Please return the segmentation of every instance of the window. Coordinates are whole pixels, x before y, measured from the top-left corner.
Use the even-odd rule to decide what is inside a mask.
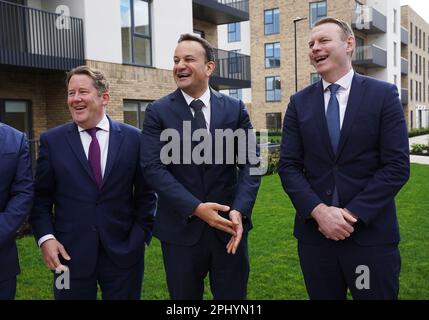
[[[31,117],[30,113],[29,102],[20,100],[0,100],[0,121],[22,132],[26,133],[27,137],[30,138],[32,137],[32,129],[30,125],[31,121]]]
[[[419,84],[419,102],[422,102],[422,85],[421,87],[422,83],[420,81]]]
[[[238,23],[229,23],[228,26],[228,42],[236,42],[241,41],[241,33],[240,22],[236,22]]]
[[[265,83],[266,101],[269,102],[277,101],[281,101],[281,85],[280,76],[277,76],[273,77],[266,77],[265,79]]]
[[[410,21],[410,30],[409,28],[410,32],[410,41],[409,39],[410,43],[413,43],[413,25]]]
[[[144,118],[145,112],[147,105],[152,101],[124,100],[124,123],[130,124],[131,125],[142,130]]]
[[[397,10],[395,9],[393,9],[393,31],[396,35],[397,31]]]
[[[423,46],[422,47],[424,51],[426,47],[426,35],[424,31],[423,33]]]
[[[150,13],[149,0],[121,0],[121,23],[122,45],[122,49],[123,63],[148,66],[152,64],[151,46]]]
[[[422,69],[421,65],[422,59],[421,60],[422,56],[419,56],[419,75],[423,74],[422,73]]]
[[[360,37],[356,36],[355,37],[356,46],[355,55],[355,59],[358,60],[364,60],[364,49],[363,51],[364,43],[364,39]]]
[[[194,28],[193,33],[200,37],[205,39],[205,32],[201,30],[195,29]]]
[[[410,51],[410,63],[409,65],[410,69],[411,74],[413,70],[413,53],[414,52]]]
[[[413,80],[410,80],[410,100],[413,100]]]
[[[279,67],[280,65],[280,44],[281,43],[277,42],[275,43],[271,43],[265,44],[265,67],[268,68],[272,68]]]
[[[413,129],[413,110],[410,110],[410,128]]]
[[[417,48],[418,44],[418,28],[419,27],[415,26],[415,45]]]
[[[233,97],[237,99],[242,100],[242,89],[229,89],[229,96]]]
[[[419,48],[421,48],[422,41],[421,40],[421,34],[422,36],[421,31],[421,29],[419,29]]]
[[[418,74],[418,56],[416,52],[415,55],[415,73]]]
[[[241,72],[241,62],[242,60],[240,54],[240,49],[236,50],[232,50],[228,51],[228,58],[229,74],[236,74]]]
[[[274,34],[279,33],[280,28],[279,27],[279,9],[277,8],[278,9],[265,10],[264,13],[264,25],[265,35]]]
[[[394,84],[397,85],[397,76],[395,73],[394,78]]]
[[[309,14],[310,18],[309,23],[310,21],[310,27],[313,27],[315,23],[316,22],[320,19],[327,16],[327,8],[326,1],[319,1],[321,2],[316,2],[310,3],[310,12]]]
[[[310,76],[310,84],[316,83],[317,82],[321,80],[319,79],[321,79],[319,74],[317,73],[311,73]]]
[[[281,131],[281,113],[279,112],[275,112],[277,113],[266,113],[266,128],[270,131],[278,132]]]
[[[394,59],[393,63],[396,68],[397,64],[397,43],[395,42],[393,42],[393,48],[394,50],[393,55],[393,59]]]

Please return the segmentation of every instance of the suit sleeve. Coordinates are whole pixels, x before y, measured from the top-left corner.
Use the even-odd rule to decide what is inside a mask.
[[[358,216],[364,223],[369,224],[377,215],[381,213],[386,206],[395,196],[407,181],[410,173],[409,154],[409,144],[406,123],[396,86],[392,85],[388,89],[384,100],[380,123],[379,148],[380,166],[364,189],[355,196],[345,207]]]
[[[3,212],[0,212],[0,246],[6,242],[14,238],[16,232],[30,213],[33,201],[33,182],[29,149],[27,141],[23,133],[18,141],[19,146],[16,170],[12,184],[10,187],[10,197]]]
[[[50,161],[48,140],[44,134],[41,134],[40,141],[39,155],[37,162],[35,181],[35,196],[33,209],[29,219],[36,241],[47,234],[54,234],[53,219],[53,206],[56,188],[55,176]]]
[[[134,180],[134,202],[136,223],[144,230],[145,234],[145,241],[148,245],[151,239],[157,200],[156,195],[153,189],[151,189],[149,185],[144,178],[142,172],[141,168],[138,162],[136,172]]]
[[[255,203],[258,191],[261,181],[261,176],[257,170],[251,170],[252,168],[256,169],[254,160],[259,159],[259,151],[253,148],[252,145],[256,146],[256,138],[253,132],[249,116],[245,106],[241,100],[240,105],[239,129],[244,129],[247,137],[247,148],[242,148],[243,152],[246,151],[245,160],[246,158],[246,163],[239,163],[238,165],[239,171],[237,189],[231,209],[237,210],[245,217],[250,218],[254,204]],[[249,141],[253,141],[255,143],[249,143]]]
[[[300,131],[296,108],[294,100],[294,96],[292,96],[285,115],[283,127],[279,168],[279,173],[283,188],[290,198],[299,215],[305,219],[310,218],[310,214],[317,205],[323,202],[316,193],[312,190],[311,186],[305,176],[304,163],[304,150],[302,140],[300,135]]]
[[[186,220],[201,202],[201,201],[194,196],[179,182],[175,178],[169,171],[166,166],[160,159],[160,153],[164,143],[160,139],[161,133],[163,129],[160,117],[158,115],[156,109],[152,103],[146,109],[141,141],[141,167],[146,180],[155,191],[175,207],[180,208],[180,212]]]

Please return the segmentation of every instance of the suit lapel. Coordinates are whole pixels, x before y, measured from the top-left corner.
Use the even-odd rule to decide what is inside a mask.
[[[109,141],[108,152],[105,171],[104,173],[102,187],[104,185],[108,178],[111,172],[116,159],[119,153],[122,142],[123,142],[124,136],[118,124],[113,121],[108,117],[109,122],[110,126]]]
[[[223,117],[225,114],[225,105],[223,97],[217,92],[211,89],[210,88],[211,93],[210,104],[210,127],[209,129],[212,137],[214,138],[215,136],[215,129],[220,128],[222,128]]]
[[[171,106],[172,112],[178,116],[182,121],[192,121],[193,117],[191,110],[181,92],[178,88],[171,96],[170,100],[172,101]]]
[[[85,154],[77,125],[73,123],[70,123],[67,131],[66,138],[72,150],[79,161],[88,175],[93,179],[93,176],[90,168],[89,163]]]
[[[3,134],[3,126],[0,122],[0,154],[3,151],[5,146],[4,143],[3,138],[4,140],[3,136],[4,132]]]
[[[334,158],[335,156],[331,142],[327,125],[325,109],[324,95],[323,84],[321,79],[314,87],[314,98],[312,99],[315,103],[315,106],[317,123],[322,140],[326,147],[328,151],[331,158]]]
[[[339,157],[344,146],[350,133],[351,128],[356,114],[362,104],[363,99],[365,90],[364,78],[359,75],[360,74],[355,73],[352,82],[343,123],[341,130],[339,143],[337,153],[337,157]]]

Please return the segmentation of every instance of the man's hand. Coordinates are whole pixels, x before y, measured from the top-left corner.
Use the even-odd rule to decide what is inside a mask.
[[[311,215],[317,222],[319,227],[319,231],[327,238],[337,241],[347,239],[354,230],[351,224],[355,223],[357,220],[352,216],[342,209],[335,207],[329,207],[324,204],[320,204],[312,211]]]
[[[226,247],[229,254],[235,254],[242,237],[243,232],[242,217],[241,213],[239,211],[235,210],[231,210],[229,214],[229,216],[233,224],[233,227],[236,232],[236,236],[232,236]]]
[[[238,235],[237,234],[234,225],[234,223],[229,220],[222,217],[218,214],[218,211],[228,211],[231,209],[227,206],[216,203],[206,202],[208,203],[200,203],[196,208],[192,214],[198,217],[207,223],[212,227],[226,232],[234,236]]]
[[[62,269],[64,267],[59,260],[58,255],[59,253],[66,260],[71,260],[71,258],[66,251],[61,243],[54,239],[49,239],[42,243],[40,248],[41,248],[43,259],[48,268],[55,271],[58,268]]]

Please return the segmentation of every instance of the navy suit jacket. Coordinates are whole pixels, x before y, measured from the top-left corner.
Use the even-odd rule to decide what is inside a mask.
[[[156,196],[144,181],[139,164],[140,131],[133,127],[109,119],[110,131],[107,161],[101,189],[97,187],[84,151],[76,123],[68,123],[44,132],[40,138],[40,152],[37,164],[35,184],[35,203],[30,219],[36,240],[47,234],[54,234],[58,241],[63,244],[72,259],[68,262],[63,261],[70,269],[71,277],[85,277],[95,270],[100,242],[109,256],[119,267],[127,268],[137,263],[144,253],[144,243],[150,242],[156,200]]]
[[[251,215],[260,182],[260,176],[251,176],[249,172],[250,164],[226,164],[198,165],[193,163],[189,164],[163,164],[160,159],[160,151],[167,142],[160,140],[161,132],[165,129],[176,129],[180,134],[181,143],[183,139],[183,121],[192,121],[193,115],[180,90],[176,91],[156,101],[147,107],[142,133],[141,162],[145,178],[158,195],[158,205],[154,229],[154,235],[162,241],[182,245],[191,246],[198,241],[202,233],[205,222],[195,217],[190,218],[195,208],[202,202],[216,202],[228,206],[241,212],[244,217],[243,222],[245,231],[251,228]],[[211,108],[210,131],[213,139],[216,129],[252,129],[249,117],[244,104],[240,101],[211,90]],[[222,231],[218,231],[219,238],[224,241],[228,241],[231,236]],[[238,146],[234,146],[235,154]],[[182,153],[182,144],[179,149]],[[227,214],[222,215],[227,218]]]
[[[15,242],[15,238],[16,232],[23,223],[30,212],[32,207],[33,195],[33,179],[31,168],[31,163],[28,145],[24,134],[4,124],[0,123],[0,282],[15,276],[20,272],[17,250]]]
[[[339,207],[348,209],[360,218],[351,237],[360,245],[371,245],[397,243],[400,239],[394,197],[409,178],[409,150],[406,124],[397,89],[394,85],[354,73],[337,153],[333,152],[326,123],[322,80],[309,86],[292,96],[284,120],[279,173],[284,188],[296,209],[294,234],[301,241],[308,243],[331,243],[318,230],[316,221],[310,215],[313,209],[320,203],[331,204],[334,187],[336,185],[339,197]]]

